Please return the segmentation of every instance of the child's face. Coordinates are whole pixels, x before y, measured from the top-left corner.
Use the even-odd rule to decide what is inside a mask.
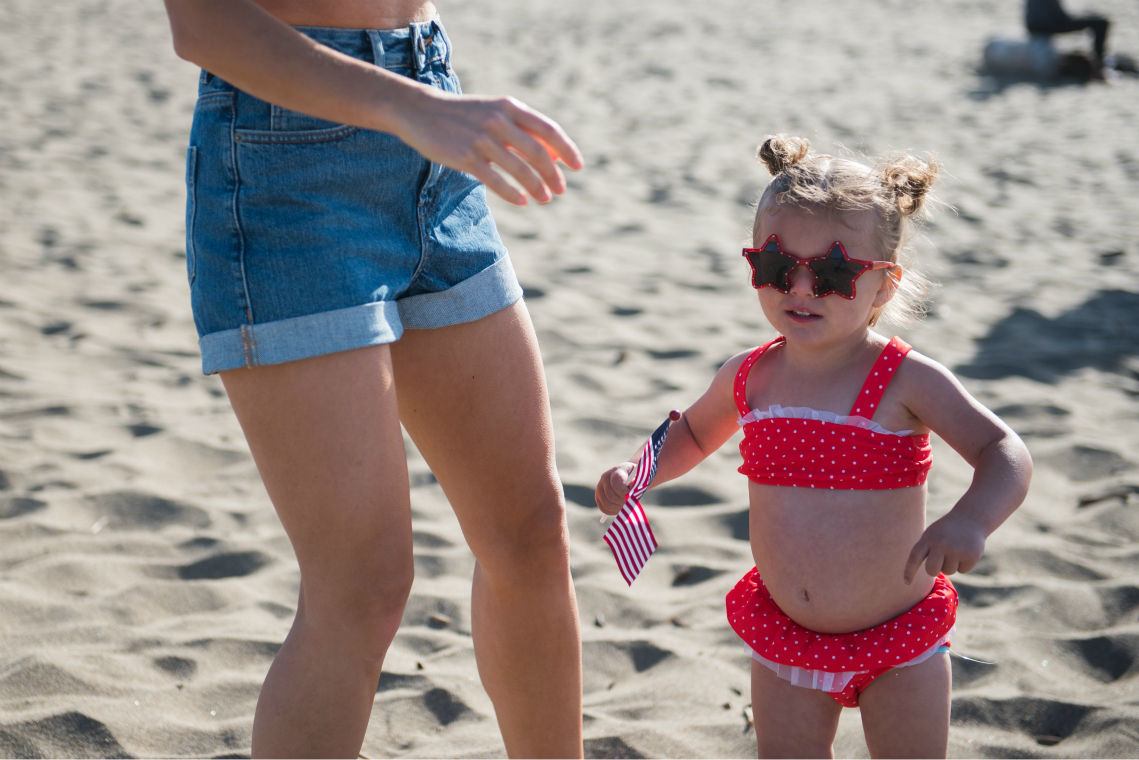
[[[872,312],[889,301],[896,289],[896,280],[887,273],[901,271],[897,269],[866,271],[855,281],[855,298],[849,300],[834,293],[820,298],[814,296],[814,275],[805,267],[795,267],[789,276],[789,293],[785,294],[772,287],[761,288],[758,292],[760,304],[768,321],[788,339],[816,345],[834,342],[845,337],[866,332]],[[840,220],[794,208],[777,207],[760,219],[756,227],[753,247],[760,247],[770,235],[777,235],[783,251],[802,259],[826,255],[835,241],[841,241],[849,258],[871,261],[883,259],[873,242],[873,212],[869,211],[847,214]]]

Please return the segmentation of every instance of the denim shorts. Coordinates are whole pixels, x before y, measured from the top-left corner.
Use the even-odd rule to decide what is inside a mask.
[[[326,121],[266,103],[203,71],[187,155],[187,266],[193,312],[206,374],[237,368],[281,363],[398,340],[405,328],[435,328],[477,320],[515,303],[523,294],[486,202],[485,187],[472,176],[428,161],[394,135]],[[396,30],[356,30],[302,27],[298,31],[340,52],[448,92],[460,93],[460,84],[450,65],[451,43],[437,19]]]

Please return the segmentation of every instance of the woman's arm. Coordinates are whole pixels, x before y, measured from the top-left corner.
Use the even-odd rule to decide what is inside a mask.
[[[736,420],[738,415],[732,395],[735,375],[748,353],[744,352],[726,362],[717,373],[707,391],[672,424],[659,456],[653,486],[661,484],[685,474],[721,447],[739,429]],[[615,515],[621,510],[628,492],[628,481],[637,465],[637,461],[629,461],[612,468],[602,475],[595,491],[595,500],[600,510],[607,515]]]
[[[971,485],[949,513],[929,526],[912,550],[904,570],[905,583],[910,583],[923,562],[928,575],[970,571],[983,554],[986,537],[996,530],[1022,503],[1027,494],[1032,474],[1032,461],[1026,446],[1014,432],[990,411],[970,396],[957,379],[945,367],[915,352],[907,360],[912,362],[905,403],[914,415],[940,436],[975,469]]]
[[[565,190],[565,180],[555,162],[558,158],[575,170],[582,167],[580,151],[556,123],[511,97],[493,98],[450,95],[315,43],[248,0],[165,0],[177,54],[254,96],[292,110],[333,121],[394,134],[430,160],[472,174],[507,201],[524,206],[527,198],[492,168],[492,162],[514,178],[540,203]]]

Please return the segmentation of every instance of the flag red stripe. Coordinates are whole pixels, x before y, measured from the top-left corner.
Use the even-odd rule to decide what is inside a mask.
[[[630,564],[636,568],[637,572],[643,567],[648,558],[646,553],[635,537],[635,530],[630,527],[626,522],[619,522],[614,524],[614,529],[631,560]]]
[[[602,538],[609,546],[613,554],[619,570],[630,587],[635,578],[635,574],[632,578],[626,571],[625,564],[614,543],[610,538],[608,533]]]

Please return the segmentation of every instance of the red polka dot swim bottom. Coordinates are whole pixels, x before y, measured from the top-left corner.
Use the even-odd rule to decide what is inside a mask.
[[[817,633],[805,628],[786,615],[772,599],[757,570],[753,568],[726,596],[727,615],[731,626],[750,648],[755,659],[795,685],[823,690],[843,706],[857,707],[859,694],[881,675],[894,668],[919,664],[949,645],[954,631],[958,601],[956,590],[944,575],[938,576],[930,593],[910,610],[895,618],[869,629],[842,634]]]

